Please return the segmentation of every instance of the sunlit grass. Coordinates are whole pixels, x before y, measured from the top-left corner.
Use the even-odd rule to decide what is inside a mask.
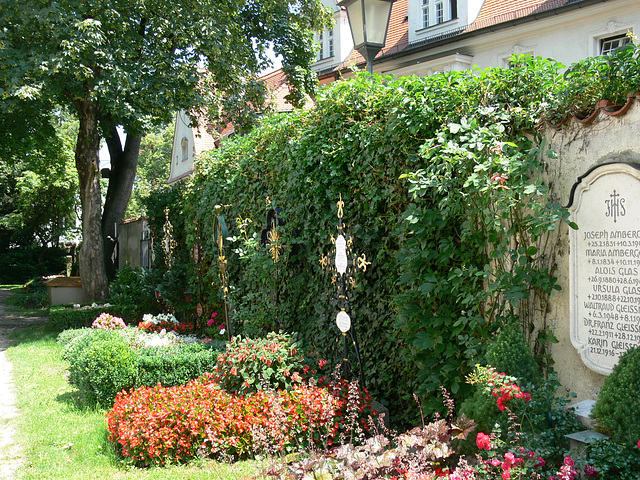
[[[145,469],[129,467],[119,458],[107,438],[105,410],[87,410],[78,405],[76,393],[65,379],[67,365],[60,357],[60,348],[56,342],[56,335],[41,325],[27,328],[16,334],[16,342],[7,352],[12,363],[18,398],[18,405],[21,415],[17,421],[18,441],[22,447],[25,462],[19,473],[20,480],[43,479],[102,479],[224,479],[258,478],[259,462],[249,461],[227,464],[204,460],[193,462],[188,465]]]

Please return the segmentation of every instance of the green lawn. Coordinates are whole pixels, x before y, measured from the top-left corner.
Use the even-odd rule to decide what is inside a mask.
[[[259,463],[248,461],[226,464],[203,460],[184,466],[143,469],[128,467],[122,463],[108,441],[104,410],[87,410],[77,406],[75,393],[65,379],[66,364],[60,358],[60,349],[55,340],[56,335],[40,325],[20,331],[15,335],[16,343],[6,352],[13,365],[13,373],[17,388],[18,406],[22,415],[17,419],[18,441],[22,446],[25,462],[18,474],[18,479],[58,479],[62,480],[79,479],[221,479],[259,478]]]

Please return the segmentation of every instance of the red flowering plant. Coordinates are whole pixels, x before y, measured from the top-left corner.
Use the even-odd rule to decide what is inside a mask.
[[[196,457],[239,458],[265,452],[266,448],[282,452],[298,449],[325,435],[329,427],[335,406],[334,401],[325,389],[303,385],[296,386],[290,391],[260,391],[243,396],[231,394],[219,389],[210,376],[190,382],[186,385],[167,388],[161,386],[141,388],[119,394],[112,409],[107,413],[109,439],[118,446],[123,456],[136,465],[161,465],[184,462]]]
[[[566,456],[561,466],[557,469],[549,466],[541,454],[522,447],[511,448],[500,439],[499,432],[488,435],[482,432],[478,432],[476,438],[476,444],[480,452],[477,456],[477,463],[474,468],[475,472],[474,479],[479,480],[537,478],[547,478],[555,480],[574,480],[577,474],[572,457]],[[554,473],[549,476],[550,471]]]
[[[203,328],[203,337],[206,339],[219,339],[226,334],[226,322],[224,316],[217,313],[218,312],[213,312],[206,324]]]
[[[378,413],[371,408],[372,399],[367,390],[358,388],[357,383],[335,378],[326,372],[328,363],[325,359],[319,358],[312,352],[306,353],[292,335],[271,332],[264,338],[253,339],[234,337],[226,346],[227,350],[218,356],[217,365],[213,373],[216,382],[229,393],[250,394],[264,389],[283,390],[292,390],[296,387],[307,383],[324,388],[336,398],[337,408],[327,443],[331,445],[341,439],[347,438],[360,442],[370,431],[369,417],[376,417]]]

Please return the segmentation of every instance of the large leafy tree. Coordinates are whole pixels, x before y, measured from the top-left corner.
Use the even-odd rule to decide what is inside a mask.
[[[36,244],[43,247],[49,244],[56,244],[60,235],[65,232],[65,219],[73,222],[77,183],[73,174],[73,154],[68,135],[69,120],[60,110],[54,114],[42,114],[50,109],[39,102],[19,102],[20,115],[0,110],[0,215],[0,250],[15,246],[25,247]]]
[[[213,117],[248,121],[264,101],[264,88],[253,79],[269,62],[265,53],[270,43],[283,60],[283,68],[293,86],[293,101],[300,101],[303,91],[310,91],[315,79],[308,67],[313,60],[312,31],[326,27],[329,17],[319,0],[119,0],[66,0],[62,3],[48,0],[0,1],[0,91],[6,104],[17,98],[48,99],[70,107],[77,115],[79,127],[75,151],[81,201],[83,242],[79,258],[85,300],[101,300],[108,296],[107,266],[112,247],[108,239],[125,211],[135,177],[142,133],[155,124],[166,123],[177,109],[188,109],[196,118],[205,113],[197,107],[207,106]],[[103,212],[99,176],[98,150],[103,137],[111,155],[111,173]],[[123,145],[116,130],[122,124],[127,135]]]

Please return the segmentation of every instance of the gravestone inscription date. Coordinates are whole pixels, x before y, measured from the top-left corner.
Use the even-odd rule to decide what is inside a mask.
[[[585,365],[596,372],[606,375],[611,373],[621,354],[630,348],[640,345],[640,171],[632,165],[618,163],[600,166],[590,172],[574,187],[573,201],[570,207],[571,218],[579,228],[570,232],[571,341],[580,354]]]

